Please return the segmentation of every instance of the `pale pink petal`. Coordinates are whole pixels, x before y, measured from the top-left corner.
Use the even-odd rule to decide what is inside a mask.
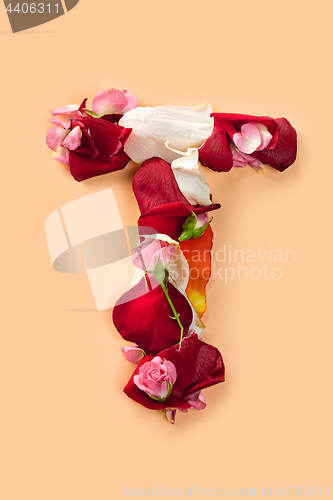
[[[173,385],[174,385],[177,379],[177,373],[175,365],[171,362],[165,359],[164,364],[166,366],[169,377],[170,384]]]
[[[126,359],[130,362],[136,363],[140,361],[144,356],[145,354],[143,350],[136,346],[134,343],[132,347],[126,346],[121,346],[121,350],[122,350],[124,354]]]
[[[137,107],[138,101],[137,96],[132,93],[129,91],[125,91],[127,101],[127,105],[126,106],[123,110],[122,113],[125,113]]]
[[[261,142],[261,135],[259,130],[257,126],[249,123],[248,123],[241,126],[241,132],[235,133],[233,136],[233,140],[238,149],[243,153],[250,154],[256,150],[260,146]]]
[[[71,151],[73,151],[78,148],[81,144],[82,132],[79,126],[76,126],[67,136],[63,142],[62,141],[62,146],[66,148]]]
[[[233,167],[239,167],[243,168],[247,165],[249,165],[260,174],[264,174],[265,170],[263,163],[255,158],[251,155],[240,152],[233,144],[231,144],[231,148],[233,159]]]
[[[50,129],[49,129],[46,135],[46,143],[48,147],[54,151],[56,151],[67,135],[68,135],[69,131],[64,129],[58,126],[54,126]]]
[[[248,158],[253,158],[249,155],[244,154],[246,153],[242,153],[234,146],[233,142],[232,144],[231,142],[230,147],[232,153],[233,165],[231,166],[235,167],[244,168],[248,163]]]
[[[206,405],[206,402],[203,394],[202,391],[197,391],[186,398],[186,401],[192,406],[190,407],[194,408],[198,410],[202,410],[205,409]]]
[[[157,259],[157,257],[154,259],[155,254],[162,248],[162,242],[158,240],[154,239],[150,243],[146,243],[141,246],[134,249],[131,251],[136,252],[130,258],[133,265],[139,268],[147,271],[151,271],[154,269]]]
[[[76,114],[77,113],[72,113],[70,114],[63,114],[55,115],[50,121],[55,124],[60,126],[66,129],[69,129],[71,125],[71,121],[75,118]]]
[[[264,174],[265,172],[264,164],[260,161],[254,158],[253,159],[247,163],[259,174]]]
[[[127,102],[126,96],[124,91],[115,89],[106,89],[97,93],[93,99],[92,104],[92,111],[100,116],[107,114],[117,114],[121,113],[126,106]]]
[[[165,415],[168,420],[171,424],[175,424],[175,421],[176,409],[173,409],[172,408],[164,410]]]
[[[59,147],[56,152],[52,153],[52,157],[62,163],[67,166],[69,166],[69,152],[66,148],[60,147]]]
[[[266,126],[261,123],[255,122],[249,122],[249,124],[254,125],[259,129],[261,137],[261,142],[260,146],[256,149],[257,151],[266,149],[268,146],[272,138],[272,136],[268,130]]]
[[[197,219],[197,223],[196,224],[195,229],[203,227],[208,221],[208,215],[205,213],[201,214],[196,215]]]
[[[125,90],[110,89],[106,89],[97,93],[94,98],[92,102],[92,111],[98,115],[102,116],[106,114],[122,114],[128,111],[137,107],[137,97],[133,94]]]
[[[60,107],[51,111],[51,112],[53,115],[64,114],[70,114],[79,109],[79,105],[68,105],[66,106]]]

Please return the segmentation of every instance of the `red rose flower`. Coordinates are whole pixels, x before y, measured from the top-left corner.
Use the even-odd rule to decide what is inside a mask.
[[[224,364],[220,353],[218,349],[200,340],[196,334],[192,333],[190,337],[184,338],[181,349],[178,344],[171,347],[158,353],[159,357],[171,362],[176,369],[177,377],[170,394],[164,401],[158,401],[151,398],[146,392],[142,390],[135,384],[134,379],[140,372],[140,367],[153,359],[153,356],[145,356],[138,366],[124,389],[127,396],[149,409],[162,410],[173,408],[177,408],[185,410],[195,406],[191,402],[191,396],[203,389],[224,381],[225,375]]]
[[[199,159],[202,164],[216,171],[228,171],[234,166],[244,166],[248,164],[260,173],[262,172],[264,163],[268,164],[278,170],[283,171],[295,161],[297,149],[297,135],[295,130],[285,118],[273,119],[269,117],[260,117],[249,115],[221,113],[213,113],[214,121],[213,133],[199,150]]]

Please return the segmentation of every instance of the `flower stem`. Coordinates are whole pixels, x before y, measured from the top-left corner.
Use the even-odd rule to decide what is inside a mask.
[[[175,318],[180,328],[181,332],[179,346],[179,350],[181,347],[181,346],[183,338],[183,331],[184,329],[182,324],[179,319],[180,315],[177,313],[173,304],[167,290],[166,284],[165,284],[163,280],[160,284],[162,288],[170,306],[173,312]]]

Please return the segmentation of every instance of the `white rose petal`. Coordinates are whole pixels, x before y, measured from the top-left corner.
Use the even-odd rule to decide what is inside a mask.
[[[172,162],[171,166],[180,190],[187,200],[193,205],[200,204],[198,205],[207,206],[212,204],[210,197],[210,188],[206,180],[204,175],[200,170],[200,164],[198,160],[198,148],[189,148],[185,153],[180,151],[172,150],[182,156]],[[167,142],[166,146],[171,149]]]
[[[210,116],[212,109],[209,103],[205,102],[204,104],[198,107],[187,107],[167,105],[154,107],[138,107],[129,111],[120,119],[119,124],[124,127],[133,129],[125,144],[124,150],[133,161],[137,163],[141,163],[146,160],[153,157],[159,157],[170,163],[179,156],[174,150],[166,148],[165,143],[169,142],[170,146],[176,150],[185,151],[191,147],[199,148],[211,134],[214,126],[214,120]]]

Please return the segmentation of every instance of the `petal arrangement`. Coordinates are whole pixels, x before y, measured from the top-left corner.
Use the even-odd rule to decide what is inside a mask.
[[[262,175],[265,163],[282,172],[295,161],[297,148],[296,131],[286,119],[238,114],[213,113],[209,102],[195,108],[168,105],[153,107],[138,107],[136,96],[127,90],[106,89],[97,93],[89,110],[86,98],[81,105],[69,105],[52,110],[52,126],[47,133],[46,142],[56,160],[68,167],[73,178],[79,182],[90,178],[122,169],[132,160],[140,165],[133,178],[133,189],[140,211],[138,222],[139,241],[131,258],[135,270],[131,288],[119,298],[113,309],[113,322],[121,337],[132,344],[121,348],[128,362],[139,363],[123,391],[127,396],[148,409],[161,411],[171,423],[175,422],[176,411],[200,410],[206,407],[203,389],[224,381],[226,372],[219,349],[201,340],[205,329],[202,318],[206,308],[206,286],[211,276],[211,253],[213,237],[211,212],[221,207],[218,203],[214,203],[202,167],[207,167],[218,172],[228,172],[233,167],[251,167]]]

